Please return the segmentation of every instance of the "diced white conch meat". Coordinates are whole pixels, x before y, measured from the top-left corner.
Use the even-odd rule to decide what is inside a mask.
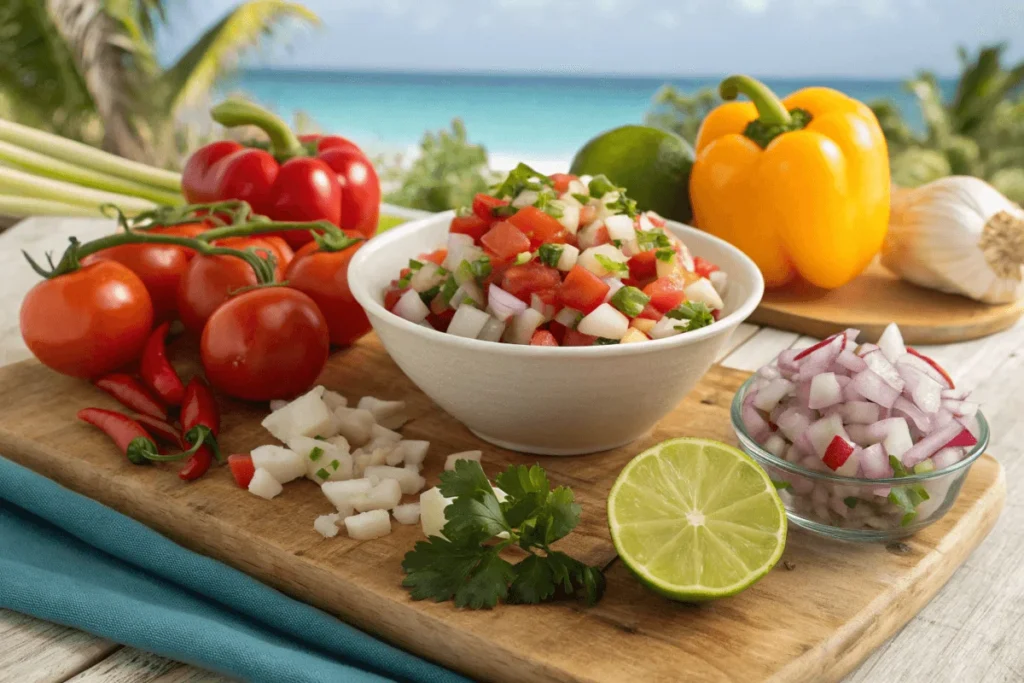
[[[372,429],[376,422],[371,411],[344,407],[337,409],[334,413],[332,422],[335,433],[344,436],[351,446],[356,447],[362,446],[370,440]]]
[[[252,450],[251,455],[253,464],[256,469],[263,469],[278,482],[283,484],[305,475],[306,471],[306,466],[303,458],[290,449],[275,445],[265,445]]]
[[[355,540],[370,540],[388,535],[391,531],[391,517],[387,510],[378,509],[351,516],[345,517],[344,522],[349,537]]]
[[[325,391],[324,386],[317,386],[310,391],[270,414],[262,422],[262,426],[270,432],[274,437],[283,442],[294,436],[318,436],[328,437],[338,433],[334,427],[334,417],[322,398]]]
[[[392,511],[392,513],[396,521],[404,525],[413,525],[419,522],[420,516],[420,503],[410,503],[395,507]]]
[[[357,408],[367,410],[372,414],[377,424],[391,430],[400,428],[408,419],[405,414],[406,406],[405,401],[394,401],[382,400],[371,396],[367,396],[360,399]]]
[[[314,522],[314,529],[319,533],[326,538],[332,538],[338,535],[339,531],[337,524],[341,521],[341,516],[337,513],[318,516]]]
[[[257,468],[248,486],[248,491],[253,494],[268,500],[272,499],[282,492],[283,488],[281,484],[265,469],[261,468]]]

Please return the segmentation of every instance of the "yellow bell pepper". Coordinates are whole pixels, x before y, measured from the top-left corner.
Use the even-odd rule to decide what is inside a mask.
[[[695,145],[697,157],[690,178],[690,192],[696,226],[739,247],[759,265],[768,287],[779,287],[799,277],[821,288],[836,288],[850,281],[864,270],[881,248],[888,225],[890,176],[886,141],[875,116],[867,106],[831,88],[806,88],[780,101],[763,83],[746,76],[730,76],[719,85],[724,100],[733,100],[744,93],[752,102],[727,102],[711,112],[702,123]]]

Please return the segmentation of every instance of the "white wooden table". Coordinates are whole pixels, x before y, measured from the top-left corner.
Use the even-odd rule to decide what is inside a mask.
[[[1024,506],[1015,495],[1024,479],[1024,422],[1017,420],[1024,406],[1019,387],[1024,387],[1024,323],[982,340],[922,349],[950,370],[958,386],[973,389],[993,428],[990,450],[1004,465],[1009,489],[1006,508],[990,537],[982,544],[926,608],[847,679],[850,683],[1024,682]],[[223,681],[222,677],[71,629],[0,609],[0,683],[53,683],[58,681],[93,682],[100,681],[173,683]],[[0,365],[29,357],[18,334],[17,317],[21,299],[37,278],[21,257],[21,248],[39,257],[48,249],[60,253],[72,231],[82,240],[108,233],[110,223],[35,219],[22,223],[0,237]],[[786,347],[811,345],[815,340],[792,333],[744,324],[737,330],[720,362],[729,367],[753,371]]]

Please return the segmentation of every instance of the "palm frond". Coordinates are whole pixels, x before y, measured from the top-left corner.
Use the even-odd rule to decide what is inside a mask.
[[[1024,61],[1008,71],[1002,67],[1001,61],[1006,45],[1000,44],[984,47],[979,50],[978,56],[972,61],[968,58],[964,65],[964,71],[959,83],[951,108],[953,127],[955,132],[961,134],[973,133],[989,119],[995,107],[1024,82]],[[961,50],[961,56],[966,55],[966,51]]]
[[[167,110],[173,112],[184,106],[203,102],[218,78],[235,65],[243,53],[258,45],[262,38],[271,36],[281,28],[295,22],[313,25],[319,25],[319,19],[315,13],[301,5],[283,0],[251,0],[234,9],[196,41],[182,57],[163,75],[161,83]]]
[[[945,146],[953,131],[949,113],[944,104],[936,76],[929,72],[924,72],[906,83],[906,87],[917,99],[928,134],[929,139],[940,147]]]

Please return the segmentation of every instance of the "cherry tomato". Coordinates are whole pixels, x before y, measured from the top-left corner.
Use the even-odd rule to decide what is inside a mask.
[[[483,220],[489,223],[493,223],[496,219],[494,215],[493,210],[500,207],[508,205],[508,201],[490,196],[479,192],[474,198],[472,205],[472,209],[473,213]]]
[[[82,259],[82,265],[105,261],[115,261],[127,267],[141,279],[150,295],[153,304],[155,321],[159,323],[176,317],[177,292],[179,281],[195,252],[188,248],[170,245],[148,244],[125,244],[97,252]],[[145,230],[146,233],[193,237],[207,230],[208,226],[196,223],[163,227],[159,226]]]
[[[555,289],[561,282],[561,276],[556,269],[543,265],[536,261],[532,261],[525,264],[511,267],[503,275],[501,288],[527,303],[531,303],[531,295],[536,292]]]
[[[325,365],[329,354],[330,336],[327,322],[314,301],[309,296],[292,288],[279,286],[255,289],[232,297],[211,315],[203,331],[200,346],[200,354],[206,377],[214,388],[232,397],[253,401],[291,398],[301,394],[313,386]]]
[[[37,283],[24,298],[20,312],[20,327],[23,338],[30,351],[45,365],[61,373],[82,378],[94,378],[111,372],[137,359],[142,351],[153,325],[153,306],[143,281],[127,267],[114,261],[99,261],[67,274]]]
[[[663,313],[673,309],[687,299],[684,290],[684,283],[672,277],[663,277],[655,280],[644,288],[643,292],[650,297],[650,305]]]
[[[531,243],[529,237],[511,223],[504,221],[499,221],[493,225],[489,231],[481,237],[481,243],[492,252],[502,258],[511,258],[520,253],[529,250]]]
[[[563,304],[586,314],[590,313],[602,303],[610,288],[608,284],[582,266],[575,265],[567,275],[559,290],[559,297]]]
[[[177,295],[177,309],[179,318],[188,330],[199,334],[212,313],[229,298],[234,291],[257,284],[257,278],[250,265],[241,258],[225,255],[198,255],[192,259],[180,280]],[[278,245],[265,237],[255,238],[232,238],[219,241],[218,245],[242,250],[251,247],[260,252],[274,254],[278,261],[275,270],[278,279],[282,279],[284,271],[281,248],[287,249],[290,255],[290,248],[282,242]]]
[[[291,287],[308,295],[317,305],[327,321],[331,343],[337,345],[349,345],[368,333],[372,328],[364,311],[354,298],[347,282],[349,261],[364,242],[360,242],[340,251],[333,252],[320,250],[315,241],[300,249],[286,272],[285,278]]]
[[[249,248],[255,248],[262,256],[270,255],[274,256],[277,270],[283,273],[287,268],[295,254],[292,248],[281,236],[271,234],[257,236],[228,238],[216,241],[214,245],[243,250]]]
[[[564,243],[564,229],[559,221],[535,206],[526,206],[509,218],[508,222],[515,226],[530,239],[531,247],[535,248],[544,243]]]

